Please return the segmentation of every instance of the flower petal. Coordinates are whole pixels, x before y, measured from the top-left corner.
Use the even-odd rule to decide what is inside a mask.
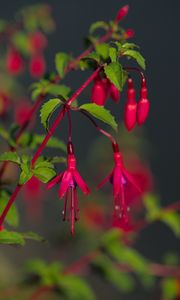
[[[125,168],[123,168],[123,172],[128,181],[141,193],[143,192],[134,179]]]
[[[71,171],[66,170],[63,175],[61,182],[61,184],[59,190],[59,195],[60,199],[63,198],[63,197],[71,183],[73,179]]]
[[[54,177],[47,185],[47,189],[48,189],[52,188],[55,184],[59,183],[60,179],[61,180],[63,173],[58,174],[60,175]]]
[[[106,176],[102,182],[98,185],[98,188],[100,188],[109,180],[110,180],[111,177],[113,173],[112,171],[108,176]]]
[[[84,194],[88,195],[90,192],[90,190],[85,182],[82,178],[78,171],[76,170],[74,170],[73,173],[74,178],[77,184],[80,188]]]

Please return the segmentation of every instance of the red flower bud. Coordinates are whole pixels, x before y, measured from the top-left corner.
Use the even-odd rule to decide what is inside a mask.
[[[126,16],[128,13],[129,9],[129,5],[126,5],[120,9],[117,14],[115,20],[116,23],[120,22],[125,16],[126,18]]]
[[[136,32],[132,29],[127,29],[124,34],[125,39],[129,39],[134,37],[135,33]]]
[[[148,99],[147,98],[147,90],[145,78],[144,80],[143,78],[142,85],[140,93],[140,99],[138,103],[137,110],[137,122],[139,126],[143,125],[146,120],[148,116],[150,107],[150,103]]]
[[[110,86],[109,90],[111,98],[115,101],[114,102],[118,103],[120,99],[120,93],[116,86],[114,84],[110,84]]]
[[[8,72],[12,75],[17,75],[21,73],[23,68],[23,60],[21,56],[17,51],[13,49],[13,50],[11,49],[8,53],[6,59],[6,65]]]
[[[108,83],[103,82],[102,79],[98,79],[94,81],[94,84],[92,88],[91,97],[91,101],[96,104],[100,106],[104,106],[104,105],[106,101],[108,92],[107,90],[107,86],[106,84]]]
[[[31,34],[29,38],[29,47],[32,54],[37,53],[39,51],[44,49],[47,45],[47,40],[44,34],[40,32],[35,32]]]
[[[7,96],[3,93],[0,93],[0,116],[4,115],[7,111],[9,104],[9,100]]]
[[[30,73],[33,78],[39,78],[43,76],[45,72],[46,67],[46,63],[43,56],[39,55],[38,56],[34,56],[30,61],[29,69]]]
[[[130,131],[135,127],[136,123],[137,108],[137,104],[135,100],[135,89],[133,87],[133,83],[131,78],[129,78],[128,81],[128,88],[127,97],[128,99],[125,107],[124,122],[126,127],[128,131]]]
[[[24,125],[24,124],[28,119],[29,121],[29,118],[30,112],[32,108],[31,104],[27,103],[24,103],[20,104],[16,107],[15,112],[15,120],[16,124],[20,126]]]

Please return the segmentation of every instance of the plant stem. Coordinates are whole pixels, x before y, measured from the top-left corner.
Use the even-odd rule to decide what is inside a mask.
[[[48,132],[43,141],[34,155],[31,162],[32,168],[41,154],[45,147],[47,143],[51,137],[54,133],[57,127],[63,118],[65,114],[65,113],[64,106],[63,108],[59,113]],[[69,99],[66,104],[67,105],[70,107],[70,106],[75,100],[90,83],[97,75],[99,72],[101,68],[102,67],[98,67],[92,74],[81,86]],[[12,194],[5,208],[0,217],[0,226],[2,225],[7,214],[12,205],[16,198],[22,186],[23,185],[17,185],[16,189],[15,190]]]

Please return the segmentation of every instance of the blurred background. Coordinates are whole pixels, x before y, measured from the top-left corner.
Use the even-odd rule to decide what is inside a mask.
[[[44,2],[52,6],[52,13],[56,23],[56,30],[48,38],[49,43],[45,53],[49,71],[54,70],[54,57],[56,52],[61,51],[71,53],[75,56],[81,53],[83,49],[82,41],[87,34],[90,24],[98,20],[109,20],[113,18],[120,7],[126,4],[130,4],[130,11],[122,26],[133,28],[136,34],[134,40],[141,47],[141,51],[146,59],[147,67],[146,73],[149,91],[149,98],[151,102],[151,111],[142,133],[149,144],[147,156],[147,160],[151,167],[155,183],[155,190],[160,196],[163,206],[179,200],[179,187],[180,145],[178,131],[180,124],[179,112],[180,108],[179,95],[179,61],[180,45],[178,31],[180,27],[180,20],[179,16],[180,4],[179,0],[165,1],[161,0],[155,1],[137,0],[122,1],[96,0],[87,1],[79,0],[52,0]],[[22,203],[18,203],[22,215],[21,228],[29,230],[35,230],[51,241],[48,245],[31,244],[19,249],[15,248],[2,247],[2,263],[7,260],[7,265],[11,263],[14,268],[21,267],[25,260],[35,257],[41,257],[50,260],[59,258],[67,261],[72,261],[74,255],[72,249],[75,248],[80,254],[82,250],[76,249],[78,245],[76,238],[68,243],[69,235],[62,237],[65,226],[61,221],[61,205],[57,200],[57,194],[51,191],[46,194],[46,200],[44,204],[44,216],[41,223],[26,220]],[[160,224],[155,224],[142,233],[136,244],[136,248],[143,254],[151,259],[159,260],[165,248],[169,250],[180,251],[180,244],[167,228]],[[87,126],[83,125],[84,119],[80,120],[74,115],[73,120],[74,124],[73,129],[75,146],[80,168],[88,179],[87,169],[93,174],[90,161],[92,146],[96,142],[97,136],[95,131],[87,121]],[[15,12],[24,6],[37,3],[37,1],[14,0],[10,3],[1,2],[0,18],[11,20]],[[99,294],[98,299],[119,299],[119,293],[113,288],[101,283],[95,278],[90,278]],[[75,91],[86,77],[84,73],[78,72],[67,75],[66,83]],[[160,299],[158,293],[154,292],[146,294],[147,299]],[[122,111],[117,111],[113,104],[109,104],[110,108],[115,109],[117,118],[121,123]],[[143,299],[144,293],[137,289],[134,299]],[[58,129],[57,135],[61,138],[66,138],[66,131]],[[90,88],[84,94],[82,100],[88,100]],[[27,85],[29,80],[26,76],[21,80]],[[38,131],[42,133],[43,129],[39,121]],[[121,299],[131,299],[124,295]],[[59,235],[58,241],[53,239]],[[62,246],[65,239],[66,247]],[[122,95],[123,103],[126,97]]]

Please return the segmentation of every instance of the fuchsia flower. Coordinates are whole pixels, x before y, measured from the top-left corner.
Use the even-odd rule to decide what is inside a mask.
[[[23,59],[21,55],[18,51],[14,49],[10,49],[8,52],[6,59],[6,65],[8,72],[12,75],[18,75],[22,72],[24,65]]]
[[[136,189],[140,192],[142,191],[140,189],[136,182],[130,174],[126,169],[123,164],[122,158],[122,154],[120,153],[119,148],[117,144],[113,144],[114,154],[114,161],[115,165],[111,173],[99,184],[99,188],[103,186],[108,180],[112,183],[113,187],[114,207],[114,219],[121,219],[124,223],[128,223],[128,215],[127,213],[129,209],[127,202],[125,198],[125,189],[127,185],[127,183],[129,183]]]
[[[15,120],[16,124],[18,124],[20,126],[24,125],[24,124],[28,119],[29,121],[30,110],[31,112],[32,106],[30,103],[26,102],[22,102],[20,105],[19,103],[15,109]]]
[[[29,45],[31,53],[34,54],[44,49],[45,47],[46,49],[47,43],[47,39],[45,35],[41,32],[37,31],[38,32],[33,32],[29,37]]]
[[[122,19],[126,17],[129,11],[129,5],[125,5],[125,6],[121,8],[118,12],[116,17],[115,20],[116,23],[120,22]]]
[[[59,193],[59,197],[61,200],[64,196],[65,198],[63,214],[63,219],[65,222],[67,213],[67,209],[69,210],[68,221],[71,220],[71,233],[73,236],[74,232],[74,224],[79,218],[79,209],[78,205],[77,188],[78,185],[84,194],[87,195],[91,192],[90,191],[88,187],[77,170],[76,167],[76,159],[74,155],[74,151],[72,143],[68,142],[68,148],[67,169],[63,172],[61,173],[48,183],[48,189],[52,187],[56,184],[60,183]]]
[[[29,68],[30,73],[33,78],[39,78],[43,76],[45,72],[46,68],[46,63],[44,57],[41,55],[36,55],[32,57],[30,61]]]

